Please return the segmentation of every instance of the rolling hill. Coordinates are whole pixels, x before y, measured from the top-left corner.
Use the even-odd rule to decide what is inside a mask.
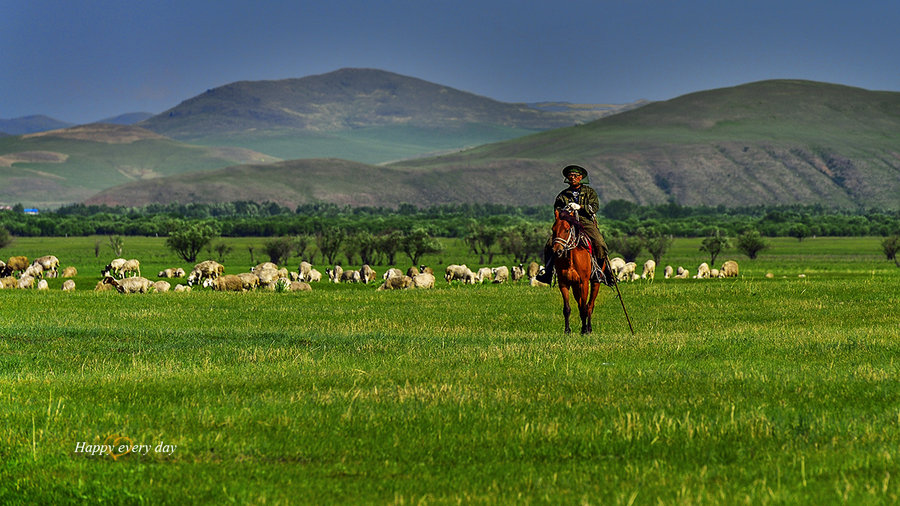
[[[176,174],[180,172],[210,170],[240,163],[255,161],[275,161],[275,158],[239,148],[214,148],[187,145],[138,127],[106,124],[92,124],[57,130],[0,138],[0,204],[22,203],[35,207],[51,207],[83,200],[104,189],[131,181],[139,181]]]
[[[622,106],[567,104],[517,104],[507,103],[414,78],[374,69],[342,69],[331,73],[295,79],[237,82],[209,90],[142,122],[140,126],[175,139],[196,144],[241,146],[282,158],[336,157],[370,163],[378,163],[485,144],[545,130],[587,122],[640,104]]]
[[[285,161],[272,166],[249,165],[152,181],[153,185],[134,183],[98,194],[90,202],[125,203],[211,201],[233,200],[243,187],[246,191],[241,198],[276,201],[288,205],[320,201],[364,205],[395,206],[402,202],[423,205],[457,202],[489,202],[520,205],[550,202],[563,185],[559,169],[567,163],[581,163],[591,172],[591,181],[603,201],[622,199],[644,204],[674,201],[683,205],[739,206],[765,204],[815,204],[843,208],[873,207],[900,210],[900,93],[870,91],[832,84],[790,80],[775,80],[695,93],[603,118],[583,125],[552,130],[441,156],[405,161],[378,167],[326,159]],[[256,181],[278,181],[260,192],[250,191]],[[178,192],[161,190],[169,185]]]

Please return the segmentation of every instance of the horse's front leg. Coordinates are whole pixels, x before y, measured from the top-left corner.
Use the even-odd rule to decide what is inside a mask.
[[[581,334],[590,334],[592,331],[591,324],[592,300],[589,301],[590,288],[589,283],[582,283],[578,288],[576,299],[579,307],[579,312],[582,324],[581,329]]]
[[[569,287],[563,282],[559,282],[559,287],[563,300],[563,312],[565,323],[565,333],[567,334],[571,333],[570,322],[570,317],[571,309],[569,297]]]

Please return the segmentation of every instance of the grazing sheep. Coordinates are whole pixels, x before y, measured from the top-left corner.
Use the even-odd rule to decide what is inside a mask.
[[[636,262],[627,262],[618,270],[617,279],[619,281],[630,281],[634,280],[638,276],[635,272],[636,266]],[[610,260],[611,266],[615,259]],[[612,272],[616,272],[615,270]]]
[[[12,276],[7,276],[0,278],[0,288],[5,289],[16,288],[18,284],[18,280]]]
[[[676,275],[673,277],[676,279],[686,279],[690,277],[689,271],[685,269],[681,266],[679,266],[676,271]]]
[[[14,256],[9,258],[7,262],[5,267],[9,274],[18,272],[23,271],[28,268],[29,264],[27,256]]]
[[[674,273],[674,269],[671,265],[667,265],[664,270],[664,279],[668,279],[672,277]]]
[[[312,265],[308,262],[304,261],[301,261],[298,268],[298,281],[308,281],[312,269]]]
[[[412,288],[416,288],[425,289],[434,287],[435,279],[434,275],[429,273],[421,273],[412,277]]]
[[[77,276],[78,272],[76,268],[73,266],[68,266],[63,269],[61,276],[63,278],[71,278]]]
[[[708,279],[710,276],[710,270],[709,266],[705,261],[698,266],[697,274],[692,278],[697,279]]]
[[[508,267],[504,266],[500,266],[491,269],[493,279],[493,283],[503,283],[509,280],[509,271]]]
[[[270,262],[264,262],[259,264],[252,268],[251,267],[251,272],[255,273],[259,270],[268,269],[273,269],[278,270],[279,268],[277,264]]]
[[[616,257],[609,259],[609,265],[612,272],[616,277],[618,281],[623,279],[620,275],[621,270],[625,268],[626,264],[625,260],[620,257]]]
[[[242,278],[237,275],[227,274],[213,279],[206,280],[203,286],[211,286],[214,290],[221,291],[238,291],[240,292],[245,291]]]
[[[737,262],[732,260],[724,262],[720,271],[722,277],[737,277],[739,274],[739,267]]]
[[[718,278],[723,277],[720,270],[715,268],[711,268],[713,269],[710,269],[710,278]]]
[[[111,285],[120,293],[146,293],[153,288],[153,282],[148,279],[138,276],[127,277],[120,280],[117,280],[111,276],[105,276],[101,282]]]
[[[130,259],[125,261],[122,271],[123,276],[127,274],[140,277],[141,275],[140,266],[140,262],[136,259]]]
[[[33,288],[35,283],[35,278],[31,276],[27,275],[23,275],[18,279],[17,286],[18,289],[22,289]]]
[[[322,273],[316,269],[312,268],[309,273],[308,279],[305,281],[310,282],[320,282],[322,278]]]
[[[413,280],[409,276],[403,275],[390,277],[384,280],[383,284],[376,289],[378,291],[385,290],[404,289],[408,288],[412,286]]]
[[[452,282],[454,280],[459,280],[466,284],[475,284],[476,280],[476,275],[464,264],[460,265],[452,264],[446,268],[445,278],[448,283]]]
[[[655,274],[656,262],[652,259],[648,259],[643,266],[643,271],[641,275],[641,279],[648,279],[648,277],[651,281],[655,278]]]
[[[243,288],[245,291],[249,291],[258,288],[260,283],[260,279],[259,276],[253,273],[248,272],[246,273],[240,273],[236,275],[241,279]]]
[[[419,267],[414,266],[410,266],[412,267],[409,267],[406,273],[406,275],[412,278],[413,277],[421,273],[420,272],[418,268]]]
[[[196,283],[201,282],[206,279],[214,279],[225,273],[224,272],[224,266],[212,260],[206,260],[195,265],[191,272],[187,277],[188,286],[191,286]]]
[[[376,272],[368,264],[364,264],[359,271],[359,275],[361,280],[364,284],[368,284],[376,279]]]
[[[528,266],[526,270],[526,274],[529,279],[533,278],[540,275],[541,270],[542,266],[533,260]]]
[[[117,276],[122,277],[125,264],[127,260],[123,258],[116,258],[109,262],[105,268],[100,271],[103,276]]]
[[[157,277],[162,278],[181,278],[185,276],[185,271],[181,268],[167,268],[159,272]]]
[[[531,277],[529,282],[529,286],[536,287],[545,287],[550,286],[550,285],[537,280],[537,276],[532,276],[534,277]]]
[[[94,291],[100,292],[107,291],[116,291],[116,287],[109,283],[105,282],[105,278],[97,282]]]
[[[392,277],[400,277],[404,275],[403,272],[398,269],[394,268],[388,268],[383,275],[383,279],[386,280]]]
[[[340,279],[341,282],[358,283],[362,281],[362,278],[360,272],[361,271],[353,270],[342,271]]]
[[[153,283],[153,289],[155,292],[164,293],[169,291],[171,287],[170,283],[166,281],[161,280]]]
[[[55,273],[58,269],[59,265],[59,260],[56,256],[52,255],[47,255],[38,258],[33,261],[32,264],[38,264],[42,266],[44,272],[51,271]],[[46,277],[56,278],[55,274]]]
[[[518,264],[520,265],[513,266],[511,274],[511,279],[513,282],[517,282],[521,279],[525,277],[525,272],[522,264]]]
[[[71,279],[67,279],[63,284],[62,287],[62,291],[74,291],[76,288],[75,282]]]
[[[493,277],[492,269],[487,267],[483,267],[478,270],[475,276],[476,281],[480,284],[486,280],[490,281]]]
[[[191,292],[192,288],[193,287],[181,284],[175,285],[174,292],[182,292],[187,293]]]
[[[293,292],[300,291],[312,291],[312,287],[308,283],[299,281],[294,281],[290,283],[289,290]]]
[[[434,273],[433,269],[423,264],[419,266],[419,269],[420,273],[426,273],[434,275]]]
[[[28,266],[25,270],[22,276],[29,276],[35,278],[43,278],[43,268],[41,264],[34,263]]]
[[[328,275],[331,282],[336,283],[340,283],[342,278],[343,272],[343,268],[339,265],[335,265],[333,269],[327,269],[326,272]]]
[[[49,286],[48,282],[44,279],[41,279],[37,284],[37,290],[49,290]]]

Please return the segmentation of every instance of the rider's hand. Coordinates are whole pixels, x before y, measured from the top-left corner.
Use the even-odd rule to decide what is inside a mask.
[[[580,205],[576,203],[568,203],[565,209],[570,212],[573,212],[578,210],[582,208],[581,207]]]

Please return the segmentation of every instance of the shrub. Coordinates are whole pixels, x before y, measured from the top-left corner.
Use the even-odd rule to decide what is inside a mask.
[[[751,259],[755,259],[760,251],[767,249],[769,246],[757,230],[748,230],[740,235],[737,239],[736,248]]]
[[[212,239],[218,235],[218,231],[210,224],[204,222],[200,223],[186,224],[180,220],[176,220],[167,225],[170,231],[169,236],[166,240],[166,245],[171,249],[181,258],[187,262],[195,262],[198,254]]]

